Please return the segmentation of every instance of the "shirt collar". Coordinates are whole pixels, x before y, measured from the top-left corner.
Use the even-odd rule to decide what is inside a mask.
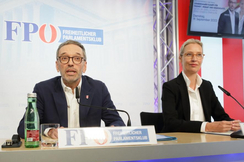
[[[232,10],[231,12],[229,8],[229,12],[231,15],[235,15],[235,11],[232,12]]]
[[[63,79],[61,76],[61,84],[64,91],[64,92],[68,90],[71,90],[71,88],[65,85],[63,81]],[[78,88],[80,92],[82,81],[82,77],[81,79],[77,87],[78,87]]]
[[[184,72],[183,70],[182,73],[182,74],[188,88],[190,84],[190,80],[189,79]],[[197,78],[196,87],[200,87],[202,83],[202,79],[197,73]]]

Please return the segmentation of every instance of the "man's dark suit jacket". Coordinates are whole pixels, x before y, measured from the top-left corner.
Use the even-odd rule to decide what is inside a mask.
[[[170,81],[163,84],[163,93],[162,97],[163,109],[164,123],[164,127],[163,132],[174,132],[178,131],[181,132],[200,132],[202,121],[190,121],[190,105],[188,91],[184,78],[181,72],[178,77]],[[206,121],[211,122],[211,115],[215,121],[219,121],[226,120],[228,121],[233,120],[225,112],[223,108],[217,98],[213,89],[212,85],[209,81],[204,80],[199,88],[199,89],[203,110]]]
[[[225,34],[232,34],[232,29],[230,16],[229,9],[227,10],[221,14],[219,19],[218,22],[218,33]],[[239,20],[239,16],[238,12],[235,12],[235,34],[238,34],[238,28]]]
[[[67,106],[66,98],[61,83],[61,77],[59,76],[49,80],[38,83],[34,88],[34,92],[37,93],[37,106],[40,119],[40,124],[45,123],[58,123],[64,127],[68,127]],[[80,103],[87,105],[100,106],[102,107],[115,108],[107,88],[101,81],[95,80],[87,76],[82,76],[82,82],[80,96]],[[79,106],[80,127],[95,127],[93,126],[99,127],[101,123],[101,119],[104,121],[106,126],[114,125],[115,126],[123,126],[125,125],[123,121],[119,115],[116,111],[112,111],[82,106]],[[17,131],[21,138],[24,138],[24,116],[19,124],[18,130]]]

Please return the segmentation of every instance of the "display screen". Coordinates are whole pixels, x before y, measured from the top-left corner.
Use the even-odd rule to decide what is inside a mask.
[[[189,17],[188,22],[188,35],[202,36],[221,37],[240,38],[241,40],[244,36],[244,31],[243,22],[244,16],[242,16],[242,11],[244,14],[244,1],[238,0],[191,0],[190,7]]]

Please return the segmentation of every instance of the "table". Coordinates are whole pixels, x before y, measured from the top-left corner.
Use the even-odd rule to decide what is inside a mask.
[[[228,136],[218,135],[199,133],[161,133],[164,135],[173,136],[177,138],[177,140],[171,141],[160,141],[156,144],[152,145],[138,145],[116,146],[89,147],[62,149],[58,148],[54,149],[50,148],[46,149],[38,148],[25,148],[23,143],[20,148],[1,148],[0,153],[0,161],[9,161],[7,162],[16,161],[30,161],[34,159],[35,162],[51,161],[69,161],[67,162],[76,161],[94,162],[98,161],[100,162],[107,161],[133,161],[155,159],[163,159],[170,160],[170,158],[183,158],[179,161],[183,161],[185,157],[202,157],[197,160],[202,158],[209,159],[218,157],[223,156],[222,158],[227,159],[224,155],[233,154],[240,159],[244,158],[244,139],[232,138]],[[6,139],[0,139],[0,143],[3,144]],[[190,161],[189,159],[186,161]]]

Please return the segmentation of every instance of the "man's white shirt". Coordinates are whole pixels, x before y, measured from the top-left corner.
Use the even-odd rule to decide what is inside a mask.
[[[66,86],[63,82],[63,80],[61,77],[61,82],[66,98],[67,104],[68,120],[68,128],[78,128],[80,127],[79,116],[79,105],[76,98],[75,93],[76,95],[76,89],[74,89],[74,93],[72,93],[72,89],[71,88]],[[82,80],[81,80],[78,86],[79,91],[81,88]]]

